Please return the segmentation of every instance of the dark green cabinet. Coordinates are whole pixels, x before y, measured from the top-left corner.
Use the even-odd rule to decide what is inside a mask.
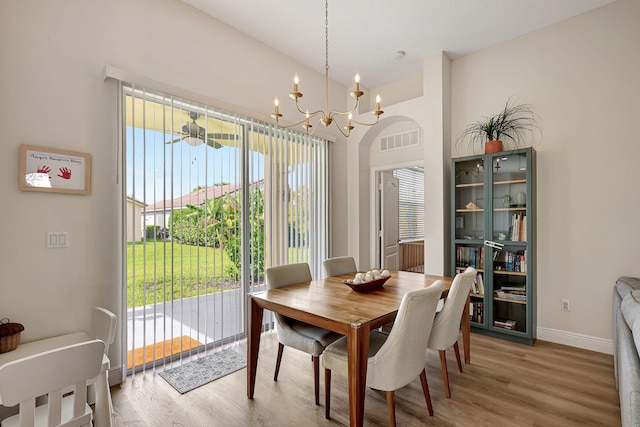
[[[470,265],[479,271],[470,297],[469,312],[473,331],[533,345],[535,338],[536,253],[535,248],[536,232],[535,223],[536,219],[535,152],[531,147],[517,150],[452,159],[452,222],[451,226],[452,246],[452,269],[456,274]]]

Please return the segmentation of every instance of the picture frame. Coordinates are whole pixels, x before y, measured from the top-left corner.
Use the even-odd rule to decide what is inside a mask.
[[[19,151],[18,186],[21,191],[49,192],[85,195],[90,193],[91,156],[87,153],[52,148],[21,144]]]
[[[463,229],[464,227],[464,217],[460,216],[456,216],[458,217],[455,217],[455,228],[458,229]]]

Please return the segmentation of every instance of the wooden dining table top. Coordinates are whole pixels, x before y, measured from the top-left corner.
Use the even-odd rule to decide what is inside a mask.
[[[349,274],[321,279],[256,293],[251,296],[260,300],[264,308],[273,309],[283,315],[302,321],[308,322],[345,335],[350,325],[370,322],[372,329],[387,323],[394,319],[404,294],[411,290],[427,287],[439,280],[443,280],[445,284],[443,296],[448,292],[453,279],[449,277],[429,275],[402,271],[392,271],[391,276],[380,289],[362,292],[355,291],[342,281],[353,278],[355,274]]]

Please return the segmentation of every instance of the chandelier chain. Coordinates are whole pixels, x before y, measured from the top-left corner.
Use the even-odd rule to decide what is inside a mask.
[[[325,3],[325,69],[328,75],[329,65],[329,58],[328,53],[329,47],[328,26],[328,0],[326,0]]]
[[[313,134],[319,123],[327,127],[333,123],[344,137],[348,138],[355,124],[367,126],[372,126],[379,122],[380,116],[385,112],[380,109],[380,97],[376,96],[376,108],[371,112],[375,117],[374,121],[370,123],[361,122],[352,118],[352,113],[358,110],[360,98],[364,93],[360,90],[359,81],[359,74],[356,73],[353,90],[349,94],[355,101],[353,107],[348,111],[329,110],[329,45],[328,0],[325,0],[325,107],[324,111],[320,109],[310,113],[308,109],[305,112],[300,106],[299,101],[303,96],[299,89],[299,81],[296,73],[294,80],[293,91],[289,93],[289,97],[294,100],[295,106],[299,113],[303,114],[304,118],[298,122],[284,127],[289,128],[300,125],[305,129],[307,134]],[[283,115],[279,110],[279,101],[277,96],[274,101],[274,111],[271,115],[278,125]],[[346,125],[341,127],[334,119],[337,117],[341,117],[346,119]],[[318,119],[315,125],[311,123],[311,119]]]

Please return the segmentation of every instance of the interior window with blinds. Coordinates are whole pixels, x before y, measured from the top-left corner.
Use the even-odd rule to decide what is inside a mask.
[[[247,293],[263,289],[265,267],[297,262],[309,262],[314,277],[320,276],[322,260],[328,256],[328,144],[325,140],[163,93],[121,82],[125,177],[125,248],[127,315],[127,356],[129,372],[150,369],[181,358],[237,344],[245,338]]]
[[[424,239],[424,170],[420,167],[412,167],[394,170],[394,176],[399,180],[398,184],[399,188],[399,219],[398,223],[399,229],[399,240],[404,241],[414,239]]]

